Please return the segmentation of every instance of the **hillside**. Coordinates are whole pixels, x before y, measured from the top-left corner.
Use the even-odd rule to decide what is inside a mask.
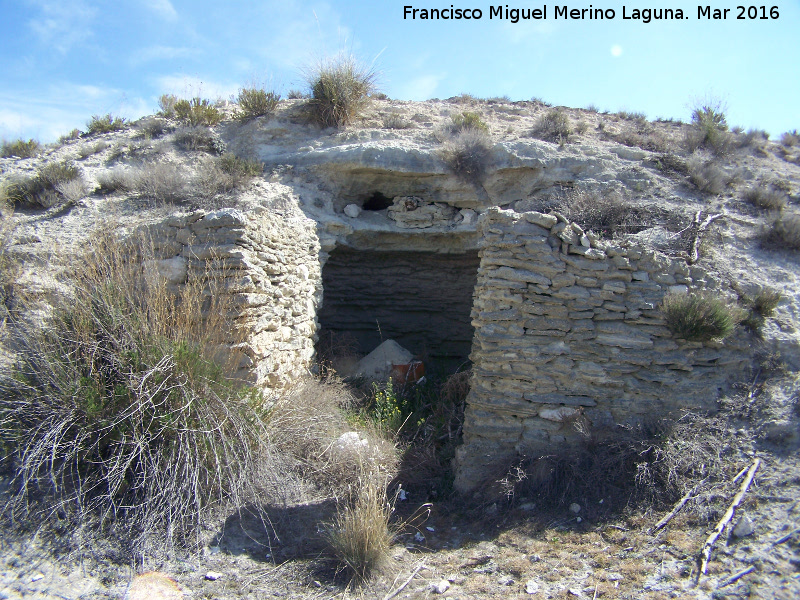
[[[255,341],[224,340],[237,349],[235,373],[263,388],[277,406],[303,373],[332,365],[345,377],[346,365],[371,351],[385,337],[393,337],[451,374],[469,359],[476,314],[470,314],[480,257],[485,260],[492,219],[535,219],[576,225],[586,243],[572,242],[582,253],[619,247],[652,251],[663,264],[685,264],[686,277],[740,309],[739,327],[729,339],[688,347],[731,350],[741,358],[736,381],[701,389],[703,401],[684,408],[686,431],[708,428],[698,446],[675,446],[683,478],[666,491],[654,483],[648,498],[599,482],[590,496],[584,487],[554,486],[551,499],[522,471],[498,473],[469,501],[452,493],[450,458],[460,439],[463,414],[453,409],[455,433],[443,428],[445,444],[388,436],[404,450],[399,467],[384,457],[387,470],[409,493],[411,507],[397,506],[408,519],[422,502],[433,501],[431,518],[391,549],[389,563],[365,588],[347,588],[320,565],[316,523],[329,518],[336,487],[318,480],[266,510],[271,526],[231,514],[205,526],[202,551],[165,561],[137,562],[137,570],[160,569],[175,579],[189,597],[384,597],[424,562],[425,567],[398,597],[429,597],[432,585],[449,579],[448,597],[655,597],[794,597],[800,592],[798,535],[776,542],[797,528],[800,493],[800,378],[800,138],[731,130],[714,107],[700,108],[694,123],[646,120],[642,115],[462,96],[442,101],[405,102],[375,97],[349,126],[322,128],[308,119],[307,99],[281,100],[272,115],[242,119],[234,102],[219,103],[220,122],[212,126],[186,124],[179,118],[154,115],[105,133],[83,134],[43,148],[30,158],[0,157],[0,174],[6,199],[0,241],[4,369],[22,352],[14,334],[25,323],[46,321],[50,306],[70,298],[74,267],[99,240],[148,230],[155,237],[157,272],[178,287],[200,260],[217,260],[220,251],[243,271],[223,274],[227,292],[245,298],[241,315]],[[33,540],[24,528],[5,541],[0,566],[0,597],[118,598],[131,578],[125,556],[97,551],[86,574],[71,561],[87,552],[63,531]],[[713,529],[739,485],[731,480],[756,457],[763,461],[743,508],[756,525],[753,537],[721,539],[709,575],[694,587],[689,576],[707,531]],[[646,532],[685,492],[710,480],[702,498],[658,535]],[[321,457],[353,423],[338,422],[316,442]],[[702,386],[725,361],[714,358],[692,377]],[[755,571],[715,592],[716,586],[751,565]],[[272,296],[258,286],[278,272]],[[674,269],[664,286],[686,286]],[[203,579],[207,570],[225,574],[217,581]],[[420,302],[438,306],[420,317]],[[186,257],[185,248],[209,254]],[[624,468],[637,468],[633,452]],[[263,325],[277,314],[280,324]]]

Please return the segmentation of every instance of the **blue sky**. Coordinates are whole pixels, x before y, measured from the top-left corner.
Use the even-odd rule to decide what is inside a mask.
[[[681,0],[577,3],[567,7],[614,9],[614,20],[555,20],[555,4],[509,1],[509,8],[548,8],[547,20],[512,22],[489,18],[489,7],[506,3],[449,0],[357,1],[264,0],[259,2],[187,0],[0,0],[0,138],[34,137],[47,143],[74,128],[84,128],[91,115],[109,113],[133,119],[156,111],[159,94],[229,98],[244,84],[263,83],[282,93],[305,87],[302,71],[321,57],[346,49],[367,62],[375,61],[381,89],[392,98],[412,100],[449,97],[465,92],[481,97],[509,95],[514,101],[537,97],[557,105],[643,112],[649,117],[689,118],[693,102],[713,96],[725,103],[729,124],[765,129],[774,136],[800,126],[800,1],[777,2],[778,19],[737,20],[736,2],[711,4],[715,8],[732,8],[726,20],[697,20],[697,4]],[[451,8],[479,8],[484,12],[481,20],[403,20],[403,6]],[[645,22],[622,18],[623,3],[629,16],[634,8],[682,8],[688,20]]]

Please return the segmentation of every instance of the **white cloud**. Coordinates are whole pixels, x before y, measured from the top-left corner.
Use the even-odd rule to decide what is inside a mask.
[[[192,76],[176,74],[158,77],[156,81],[160,93],[167,93],[174,94],[180,97],[190,98],[196,96],[204,98],[213,99],[221,98],[225,99],[237,93],[240,85],[236,83],[214,81],[196,76]]]
[[[27,23],[43,44],[53,47],[62,54],[68,52],[72,47],[88,38],[92,35],[91,26],[97,11],[83,0],[62,0],[58,1],[42,0],[28,0],[41,12]]]
[[[144,63],[169,60],[189,56],[197,50],[187,47],[177,47],[157,45],[139,49],[130,57],[129,62],[132,66],[137,66]]]
[[[145,6],[165,19],[171,21],[178,19],[178,13],[170,1],[171,0],[144,0]]]

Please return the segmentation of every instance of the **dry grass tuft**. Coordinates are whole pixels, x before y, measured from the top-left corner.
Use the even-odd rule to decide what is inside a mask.
[[[21,139],[13,141],[4,141],[0,147],[0,157],[6,158],[10,157],[29,158],[36,156],[41,151],[41,146],[37,140],[30,138],[27,142]]]
[[[481,182],[485,176],[491,164],[492,141],[489,135],[482,129],[468,128],[461,131],[445,142],[439,152],[440,156],[452,171],[460,178],[475,183]]]
[[[793,213],[783,215],[776,218],[764,232],[762,238],[765,243],[770,246],[784,248],[795,251],[800,250],[800,214]]]
[[[270,116],[274,114],[280,100],[280,95],[272,91],[267,92],[264,88],[249,87],[240,89],[237,101],[240,109],[239,119],[246,120],[262,116]]]
[[[374,476],[365,475],[359,479],[346,500],[341,503],[334,521],[324,526],[323,536],[340,569],[346,571],[357,583],[363,583],[376,571],[387,556],[398,531],[390,524],[393,508],[386,498],[385,481]]]
[[[376,73],[369,67],[364,65],[351,55],[341,53],[334,57],[323,60],[308,71],[306,78],[312,94],[309,103],[314,120],[324,127],[340,127],[350,124],[360,114],[370,101],[370,96],[375,90]]]
[[[81,171],[69,161],[49,163],[40,168],[35,176],[13,179],[7,182],[5,190],[6,198],[9,202],[49,208],[61,202],[64,197],[59,191],[59,187],[72,181],[81,179]]]
[[[543,140],[562,144],[568,142],[570,136],[572,132],[567,114],[561,109],[551,109],[539,118],[536,125],[531,133],[533,136]]]
[[[714,195],[718,195],[723,193],[731,182],[731,177],[721,168],[712,161],[703,161],[695,157],[688,162],[687,164],[690,181],[702,192]]]
[[[197,543],[202,521],[220,507],[240,506],[256,497],[260,470],[271,459],[265,433],[265,412],[259,394],[228,379],[226,367],[215,360],[227,296],[212,293],[210,307],[204,294],[210,282],[204,273],[193,274],[176,296],[153,269],[143,268],[154,256],[146,242],[130,244],[97,237],[86,255],[73,262],[72,296],[56,304],[46,326],[37,321],[19,321],[14,334],[20,357],[12,372],[0,372],[0,439],[12,458],[15,493],[6,509],[14,519],[68,518],[78,527],[91,522],[99,532],[112,530],[135,554]]]
[[[162,204],[178,203],[185,199],[187,191],[187,181],[182,167],[176,164],[163,162],[152,162],[143,166],[135,176],[135,189],[140,195],[157,203]]]
[[[787,206],[788,199],[785,193],[780,190],[768,185],[762,184],[757,186],[752,187],[744,192],[743,197],[746,201],[759,208],[775,211],[781,211]]]

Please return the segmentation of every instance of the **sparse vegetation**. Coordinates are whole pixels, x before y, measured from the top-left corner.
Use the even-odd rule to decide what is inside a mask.
[[[572,221],[580,225],[583,229],[611,238],[620,233],[628,233],[646,227],[646,220],[643,211],[635,209],[630,203],[625,201],[618,193],[612,192],[601,194],[597,192],[586,190],[575,190],[565,195],[564,199],[558,206],[559,211]]]
[[[209,152],[222,155],[225,152],[226,146],[223,140],[208,127],[200,126],[189,126],[181,129],[176,132],[174,138],[176,144],[184,150]]]
[[[785,193],[771,186],[762,183],[761,185],[751,187],[743,193],[743,198],[747,201],[757,207],[768,210],[779,211],[783,210],[786,206],[788,200]]]
[[[13,141],[4,141],[0,150],[0,155],[4,158],[12,157],[25,158],[30,158],[35,156],[41,151],[41,146],[37,140],[33,139],[29,139],[27,142],[21,139]]]
[[[443,160],[456,175],[468,181],[479,182],[483,179],[491,163],[491,152],[492,148],[491,139],[483,130],[469,128],[460,132],[445,142],[439,152]]]
[[[187,181],[181,166],[172,163],[160,162],[151,162],[142,167],[135,177],[135,189],[142,196],[160,204],[175,203],[183,201],[186,196],[186,189]]]
[[[375,91],[376,73],[370,68],[360,63],[355,57],[345,54],[340,54],[335,57],[321,61],[306,75],[311,92],[309,103],[313,119],[324,127],[340,127],[350,124],[360,113],[369,102],[369,95]]]
[[[11,179],[6,186],[6,196],[9,202],[30,205],[37,205],[48,208],[58,203],[63,196],[58,190],[59,186],[80,178],[80,170],[68,161],[49,163],[40,168],[35,176]]]
[[[91,135],[108,133],[122,130],[126,128],[127,124],[124,118],[118,117],[113,117],[110,113],[102,116],[94,115],[87,123],[87,133]]]
[[[552,109],[540,117],[532,132],[533,136],[547,141],[559,143],[566,143],[572,132],[567,114],[561,109]]]
[[[11,254],[10,247],[14,230],[13,217],[13,207],[6,200],[6,192],[4,183],[0,183],[0,324],[4,320],[6,312],[11,308],[17,280],[21,269],[19,260]]]
[[[76,128],[71,130],[68,134],[63,135],[59,137],[59,143],[62,144],[66,143],[68,141],[79,139],[81,135],[81,131]]]
[[[687,149],[692,153],[699,147],[709,148],[716,156],[722,156],[730,153],[735,145],[735,139],[729,131],[724,111],[720,104],[711,102],[704,104],[695,108],[692,113],[692,129],[687,133],[686,142]]]
[[[489,129],[487,125],[482,119],[479,113],[475,112],[464,111],[464,112],[453,114],[451,117],[451,122],[450,131],[454,134],[467,130],[476,130],[488,133]]]
[[[800,214],[790,213],[778,217],[764,230],[763,239],[767,245],[796,251],[800,249]]]
[[[739,299],[742,306],[748,311],[741,323],[754,332],[759,333],[767,318],[773,316],[776,309],[782,299],[782,295],[779,291],[768,288],[762,288],[753,295],[741,294]]]
[[[687,294],[669,294],[665,296],[661,306],[666,325],[675,337],[689,341],[699,341],[704,342],[727,337],[732,333],[745,316],[742,310],[729,304],[720,298],[708,294],[694,293]]]
[[[160,109],[158,114],[166,118],[175,118],[175,106],[178,101],[177,95],[169,94],[163,94],[159,97],[158,104]]]
[[[237,101],[239,105],[240,111],[238,118],[245,120],[263,116],[270,116],[274,114],[280,101],[280,95],[272,91],[267,92],[264,88],[249,87],[240,89]]]
[[[261,162],[244,159],[231,154],[225,154],[213,162],[212,168],[204,169],[201,184],[208,195],[225,194],[244,187],[255,177],[263,173],[263,166]]]
[[[723,193],[727,188],[731,180],[730,176],[720,167],[713,161],[703,161],[696,157],[687,162],[689,179],[700,191],[709,194],[718,195]]]
[[[174,112],[175,118],[184,125],[192,127],[203,126],[211,127],[220,123],[222,119],[222,113],[207,99],[195,97],[190,100],[182,99],[175,100],[172,107]]]
[[[347,499],[341,503],[334,521],[323,527],[323,535],[340,568],[347,571],[352,578],[359,582],[365,582],[387,557],[396,534],[390,522],[392,514],[392,505],[387,501],[384,481],[373,475],[367,474],[361,477]]]
[[[167,127],[167,123],[162,119],[156,118],[148,118],[142,120],[138,125],[139,132],[138,136],[147,140],[155,139],[160,137],[166,133],[170,128]]]
[[[386,129],[407,129],[414,128],[414,124],[404,118],[400,115],[396,114],[391,114],[384,117],[383,122],[383,127]]]
[[[786,147],[793,147],[800,144],[800,135],[796,129],[791,131],[784,133],[781,138],[781,144]]]
[[[213,295],[212,307],[204,307],[204,278],[192,279],[176,297],[168,291],[165,281],[141,268],[141,262],[129,259],[138,249],[100,238],[93,241],[94,251],[76,262],[72,275],[73,296],[57,305],[49,328],[26,321],[15,339],[22,353],[13,373],[0,373],[0,416],[2,444],[13,451],[16,495],[10,508],[17,518],[24,518],[36,491],[48,498],[43,518],[59,514],[79,525],[95,522],[98,529],[114,528],[115,534],[132,545],[135,553],[196,543],[199,524],[215,507],[243,503],[259,480],[260,461],[266,461],[265,412],[258,393],[227,381],[225,367],[211,358],[218,342],[215,326],[223,309],[224,294]],[[146,245],[138,248],[147,257]]]
[[[100,193],[109,194],[118,191],[129,191],[135,188],[136,183],[134,174],[122,167],[115,167],[115,168],[105,171],[97,176],[97,180],[100,189]]]
[[[101,152],[109,147],[109,146],[105,141],[101,140],[95,143],[87,143],[80,146],[77,153],[79,159],[83,160],[93,155]]]

